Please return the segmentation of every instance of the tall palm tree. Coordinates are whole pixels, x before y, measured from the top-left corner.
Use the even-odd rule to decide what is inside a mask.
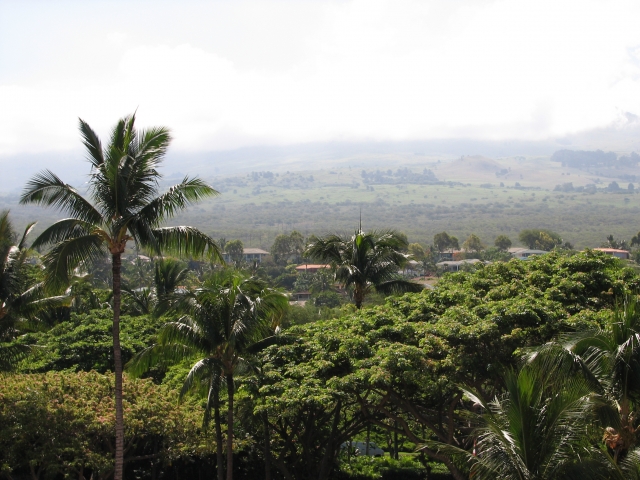
[[[638,443],[640,408],[640,306],[636,295],[627,295],[621,304],[617,305],[610,320],[602,328],[568,334],[560,337],[554,342],[544,346],[533,353],[531,357],[537,360],[541,358],[550,365],[556,365],[563,369],[567,365],[577,367],[590,383],[592,389],[606,400],[599,409],[601,420],[605,426],[603,439],[606,445],[613,453],[613,461],[616,462]]]
[[[169,313],[182,315],[175,321],[169,322],[160,330],[157,344],[134,358],[128,367],[133,374],[141,374],[159,361],[177,362],[187,359],[197,359],[185,380],[181,394],[204,387],[207,392],[207,399],[204,422],[205,426],[210,422],[212,410],[216,430],[218,459],[218,479],[222,480],[222,441],[219,392],[221,378],[225,378],[227,391],[227,402],[226,475],[227,480],[233,479],[233,437],[234,377],[239,366],[244,363],[244,357],[276,341],[277,323],[288,305],[286,296],[270,288],[262,281],[253,277],[247,278],[236,272],[221,272],[207,280],[202,287],[192,291],[176,292]]]
[[[121,480],[123,475],[123,448],[122,363],[120,346],[121,258],[129,241],[159,254],[166,249],[179,254],[208,255],[221,260],[219,249],[209,237],[192,227],[159,227],[165,220],[205,197],[218,195],[214,189],[197,178],[187,178],[160,195],[158,182],[161,177],[158,171],[171,139],[168,129],[159,126],[145,131],[135,130],[135,114],[120,120],[112,130],[109,142],[104,148],[97,135],[85,121],[79,119],[79,127],[91,167],[88,185],[90,201],[47,169],[29,180],[20,200],[24,204],[31,203],[58,208],[70,215],[47,228],[34,242],[35,247],[53,246],[42,259],[46,268],[45,283],[52,288],[61,288],[68,284],[75,268],[85,266],[107,254],[111,255],[113,299],[113,328],[116,422],[115,480]]]
[[[335,279],[343,284],[344,288],[353,288],[354,301],[356,308],[360,309],[367,294],[374,290],[384,294],[422,291],[422,286],[416,283],[405,280],[399,276],[398,271],[408,260],[408,256],[400,252],[408,246],[405,237],[394,231],[378,232],[373,231],[366,233],[360,228],[350,237],[342,237],[338,235],[330,235],[326,237],[313,240],[308,246],[304,255],[325,263],[330,263],[335,270]]]

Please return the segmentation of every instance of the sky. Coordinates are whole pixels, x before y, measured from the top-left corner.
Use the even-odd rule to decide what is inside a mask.
[[[594,0],[449,0],[231,1],[93,0],[21,1],[0,0],[0,157],[79,150],[78,117],[84,119],[104,138],[118,119],[137,110],[138,126],[164,125],[172,129],[174,150],[188,152],[214,151],[259,145],[282,145],[331,141],[397,141],[446,138],[539,140],[619,123],[627,111],[640,115],[640,1]]]

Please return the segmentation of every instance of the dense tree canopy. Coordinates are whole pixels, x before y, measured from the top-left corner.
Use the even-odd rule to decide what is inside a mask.
[[[512,243],[509,237],[505,235],[498,235],[494,241],[494,245],[501,250],[505,251],[509,249],[511,247]]]
[[[559,234],[548,230],[530,229],[520,231],[519,236],[520,241],[525,244],[528,248],[549,251],[562,244],[562,239]]]
[[[23,478],[29,474],[32,478],[53,478],[57,475],[78,478],[106,479],[113,476],[113,450],[115,446],[114,426],[115,420],[113,400],[114,376],[90,372],[75,373],[51,372],[46,374],[14,375],[0,376],[2,387],[0,394],[0,466],[3,474]],[[125,377],[124,386],[125,396],[124,453],[130,478],[137,466],[152,471],[167,467],[171,462],[196,455],[205,457],[211,454],[215,445],[212,438],[206,436],[199,428],[202,414],[199,406],[192,404],[177,404],[177,393],[153,384],[150,380],[136,380]]]
[[[313,435],[323,439],[323,452],[328,455],[348,432],[360,429],[362,414],[371,423],[387,430],[396,429],[415,443],[426,443],[425,431],[443,443],[471,449],[472,437],[464,411],[472,407],[464,400],[460,384],[472,387],[490,398],[499,391],[501,366],[516,365],[520,349],[545,343],[559,332],[602,324],[616,296],[639,285],[632,271],[621,269],[616,259],[590,251],[570,256],[553,253],[524,262],[516,260],[480,267],[473,273],[458,273],[445,276],[436,289],[389,300],[386,306],[361,311],[354,315],[293,328],[289,333],[301,338],[295,345],[268,350],[264,369],[270,384],[263,388],[272,425],[283,422],[284,411],[291,420],[280,425],[282,443],[295,431],[295,416],[309,418],[308,405],[317,403],[317,418],[333,413],[336,417],[335,429]],[[457,479],[465,478],[465,472],[447,453],[427,447],[424,451],[431,457],[445,463]],[[314,424],[313,429],[328,428],[327,418],[323,426]]]
[[[485,249],[485,246],[477,235],[471,234],[465,241],[462,246],[463,249],[468,252],[477,252]]]

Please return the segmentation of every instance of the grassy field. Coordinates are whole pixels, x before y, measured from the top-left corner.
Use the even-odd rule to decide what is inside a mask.
[[[524,228],[544,228],[556,231],[577,247],[598,246],[608,235],[628,239],[640,230],[640,188],[628,191],[629,178],[640,173],[629,171],[606,171],[590,172],[566,168],[545,158],[513,157],[499,160],[477,157],[441,160],[416,155],[373,159],[356,157],[332,163],[330,167],[297,163],[288,171],[279,170],[256,172],[229,177],[206,178],[222,195],[193,207],[173,222],[197,226],[215,237],[239,238],[248,246],[268,248],[277,234],[297,230],[306,235],[352,231],[358,224],[361,211],[364,228],[393,229],[404,231],[412,242],[430,243],[435,233],[445,230],[463,240],[473,232],[487,244],[492,244],[497,235],[506,234],[517,244],[517,233]],[[32,220],[40,220],[37,231],[58,217],[53,211],[17,205],[17,195],[0,197],[0,209],[10,208],[16,224],[21,226]],[[554,191],[555,186],[570,183],[575,187],[597,186],[596,194],[579,191]],[[380,171],[386,183],[366,182],[362,175],[364,169],[370,174]],[[428,170],[437,178],[438,183],[420,184]],[[606,191],[605,187],[614,180],[621,186],[617,193]]]

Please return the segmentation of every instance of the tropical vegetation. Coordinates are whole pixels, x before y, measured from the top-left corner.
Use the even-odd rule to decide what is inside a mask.
[[[212,258],[220,259],[220,252],[214,241],[198,230],[190,227],[160,227],[163,222],[203,198],[218,194],[215,190],[197,178],[187,178],[164,193],[159,192],[159,167],[171,140],[169,129],[161,127],[138,132],[135,127],[135,114],[120,120],[112,130],[109,142],[104,148],[98,136],[85,121],[79,120],[79,127],[91,167],[88,185],[90,200],[85,199],[74,187],[65,183],[48,169],[29,180],[20,202],[54,207],[70,215],[47,228],[33,243],[33,247],[53,247],[42,257],[45,268],[45,283],[51,290],[67,287],[76,268],[89,269],[92,261],[111,255],[113,301],[113,342],[115,377],[115,480],[123,479],[124,424],[123,419],[122,365],[120,342],[121,270],[122,255],[131,240],[138,248],[145,247],[158,254],[168,250],[183,254],[203,255],[206,251]]]
[[[576,251],[554,231],[530,228],[520,233],[521,243],[550,252],[519,261],[510,257],[511,239],[501,234],[492,244],[466,231],[460,252],[457,238],[442,230],[428,246],[394,230],[365,232],[361,227],[350,235],[303,236],[300,232],[281,233],[271,248],[271,259],[245,263],[243,240],[220,238],[219,245],[194,227],[161,227],[164,222],[215,190],[200,180],[187,178],[177,186],[164,189],[158,169],[170,138],[165,128],[136,131],[133,116],[120,120],[105,148],[85,122],[80,126],[91,167],[87,196],[46,170],[28,183],[23,202],[56,207],[70,216],[49,226],[29,247],[27,233],[18,236],[6,213],[0,214],[0,354],[4,360],[0,383],[0,477],[16,479],[196,478],[289,480],[440,479],[640,479],[640,277],[634,264],[595,250]],[[437,266],[442,257],[483,259],[453,274]],[[381,458],[369,458],[366,450],[349,448],[354,443],[375,443],[387,452]],[[606,246],[636,245],[608,235]],[[220,264],[220,247],[231,257],[228,265]]]
[[[364,232],[361,228],[349,237],[331,235],[321,238],[315,238],[306,248],[305,255],[311,259],[330,264],[335,272],[335,278],[346,289],[351,289],[356,308],[360,309],[366,296],[373,291],[380,292],[384,294],[413,291],[420,291],[423,286],[401,278],[398,274],[398,269],[405,265],[409,256],[401,251],[409,247],[406,238],[393,231],[383,232]]]

